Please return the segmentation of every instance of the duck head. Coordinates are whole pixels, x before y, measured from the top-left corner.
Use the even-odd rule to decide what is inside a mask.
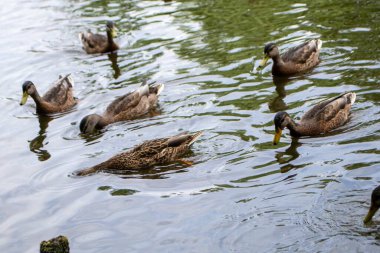
[[[99,130],[103,128],[105,124],[104,123],[104,118],[97,114],[86,115],[81,121],[79,127],[81,132],[86,134],[87,133],[91,133],[95,131],[95,130]]]
[[[364,223],[367,223],[371,221],[373,216],[374,216],[378,209],[379,209],[380,205],[380,185],[373,190],[371,197],[371,203],[370,208],[368,212],[368,213],[364,219]]]
[[[108,34],[113,38],[117,37],[117,32],[118,30],[115,25],[114,22],[111,21],[107,21],[106,28],[107,34]]]
[[[278,57],[279,55],[279,50],[277,46],[273,43],[269,43],[265,45],[264,50],[264,59],[260,62],[259,67],[260,68],[266,67],[265,66],[266,64],[269,59],[272,58],[272,59]]]
[[[25,81],[22,86],[23,93],[22,98],[20,104],[20,105],[24,105],[26,102],[28,98],[28,96],[32,96],[37,93],[35,85],[30,81]]]
[[[285,112],[277,112],[274,118],[275,130],[275,135],[273,140],[273,144],[276,145],[280,140],[282,132],[282,130],[290,124],[292,120],[291,119],[289,115]]]

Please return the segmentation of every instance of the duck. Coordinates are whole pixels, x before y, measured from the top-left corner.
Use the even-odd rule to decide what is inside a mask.
[[[118,31],[115,25],[112,21],[108,21],[106,24],[106,36],[104,35],[98,34],[94,34],[89,30],[85,33],[81,33],[80,32],[79,37],[83,45],[83,49],[87,52],[85,53],[89,54],[104,53],[113,52],[119,49],[119,48],[118,44],[114,42],[114,39],[117,35],[117,31]]]
[[[112,102],[108,106],[105,111],[102,115],[96,114],[91,114],[84,117],[81,121],[79,126],[81,133],[86,134],[94,132],[102,129],[109,124],[121,121],[132,120],[140,117],[148,113],[157,107],[158,97],[164,88],[164,84],[160,84],[154,85],[149,86],[145,80],[140,87],[134,91],[126,94],[116,99]]]
[[[26,103],[29,96],[35,101],[36,107],[36,111],[38,114],[45,115],[63,112],[67,111],[73,107],[77,104],[77,99],[73,95],[73,87],[74,83],[73,79],[70,73],[64,77],[59,76],[59,78],[45,94],[41,97],[38,92],[33,82],[29,81],[25,81],[22,86],[23,95],[21,100],[20,105],[24,105]]]
[[[378,186],[372,191],[371,198],[371,204],[368,213],[364,219],[363,223],[369,223],[372,219],[372,218],[378,210],[380,207],[380,186]]]
[[[186,153],[192,145],[203,133],[202,130],[194,133],[189,133],[185,132],[174,136],[146,141],[130,150],[126,152],[118,154],[103,162],[92,167],[81,170],[74,173],[77,176],[87,176],[98,172],[119,173],[119,174],[124,171],[135,171],[148,168],[151,168],[157,165],[162,165],[177,161],[190,166],[192,162],[183,160],[181,159]]]
[[[351,107],[354,103],[357,95],[353,92],[348,92],[330,99],[325,100],[317,104],[304,114],[300,121],[296,123],[286,112],[277,112],[274,118],[275,132],[273,143],[275,146],[280,140],[282,131],[286,126],[290,131],[290,135],[294,137],[309,136],[314,136],[329,132],[334,129],[343,125],[348,121]]]
[[[272,73],[275,76],[288,76],[307,71],[319,64],[320,62],[319,56],[322,45],[322,40],[318,39],[312,39],[301,44],[295,47],[291,48],[286,52],[280,56],[279,50],[278,46],[274,43],[269,43],[265,45],[264,52],[264,58],[259,65],[258,69],[265,67],[266,63],[270,58],[273,60]]]

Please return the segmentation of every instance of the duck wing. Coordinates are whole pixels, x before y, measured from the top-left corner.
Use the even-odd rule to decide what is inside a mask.
[[[165,85],[161,84],[154,86],[150,86],[144,81],[141,86],[136,90],[132,92],[118,98],[111,103],[107,108],[105,114],[106,117],[116,117],[116,120],[120,120],[138,117],[148,112],[151,108],[155,107],[158,99],[158,96],[162,90]]]
[[[153,158],[157,163],[166,163],[174,161],[179,158],[183,156],[190,148],[191,146],[203,133],[204,132],[200,131],[193,134],[184,133],[179,135],[168,138],[166,142],[167,147],[163,149],[162,150],[162,151],[155,155]]]
[[[101,53],[108,45],[108,41],[106,36],[99,34],[94,34],[89,31],[88,32],[79,34],[79,37],[83,45],[83,49],[89,54],[94,53]]]
[[[183,133],[182,133],[178,135],[171,137],[167,140],[167,143],[168,147],[177,147],[183,145],[191,146],[203,133],[202,131],[199,131],[193,134]]]
[[[60,105],[64,105],[69,100],[74,99],[73,97],[72,88],[74,83],[73,79],[70,74],[69,74],[64,77],[60,77],[51,87],[48,91],[44,94],[43,99],[48,102],[53,104]]]
[[[201,131],[191,134],[185,132],[171,137],[164,138],[147,141],[136,147],[131,152],[139,152],[141,156],[146,157],[150,157],[153,155],[158,155],[160,158],[166,151],[164,150],[170,149],[174,150],[175,149],[187,149],[204,133]]]
[[[320,102],[307,112],[304,115],[300,121],[308,121],[310,120],[328,122],[337,119],[341,121],[343,120],[345,121],[343,117],[347,117],[350,109],[356,98],[356,94],[352,92],[348,92],[350,93],[345,93],[333,98]],[[340,115],[343,113],[345,115]]]
[[[318,58],[319,56],[319,52],[322,45],[322,41],[318,39],[313,39],[290,49],[281,56],[283,61],[285,62],[289,62],[290,61],[299,64],[304,64],[311,59]]]
[[[145,81],[139,88],[132,92],[126,94],[116,99],[106,108],[105,115],[108,116],[115,116],[122,112],[134,107],[139,104],[142,98],[148,94],[149,94],[149,86],[148,86]]]

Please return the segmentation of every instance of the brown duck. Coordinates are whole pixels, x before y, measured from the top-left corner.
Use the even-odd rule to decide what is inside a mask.
[[[70,74],[62,78],[61,75],[59,78],[47,92],[41,97],[38,92],[34,84],[30,81],[24,82],[22,86],[23,94],[20,105],[24,105],[29,97],[28,96],[32,97],[36,104],[36,112],[39,114],[49,114],[67,111],[77,104],[77,100],[74,98],[72,88],[74,83],[72,78]]]
[[[273,61],[272,74],[278,76],[291,75],[306,71],[310,69],[319,64],[320,61],[319,56],[320,50],[322,46],[322,41],[319,39],[313,39],[295,47],[290,49],[286,52],[280,56],[279,49],[274,43],[270,43],[265,46],[264,51],[265,55],[258,68],[263,68],[267,62],[271,58]]]
[[[380,207],[380,186],[377,186],[373,191],[371,195],[371,203],[370,208],[367,215],[366,216],[364,220],[364,223],[367,223],[371,221],[373,217]]]
[[[79,37],[83,45],[83,49],[89,54],[102,53],[112,52],[118,50],[119,46],[114,42],[114,39],[117,35],[117,29],[115,25],[112,21],[108,21],[106,25],[106,30],[107,36],[106,36],[99,34],[93,34],[89,29],[87,33],[81,33],[80,32]]]
[[[138,89],[133,92],[127,94],[118,98],[111,103],[106,109],[102,116],[97,114],[88,115],[81,120],[80,125],[80,131],[83,133],[90,133],[99,130],[112,123],[121,121],[132,120],[140,117],[148,113],[156,108],[159,94],[161,93],[164,88],[164,84],[160,84],[153,86],[149,86],[145,81]]]
[[[275,136],[273,142],[275,145],[279,142],[282,131],[286,126],[290,131],[290,135],[295,137],[306,136],[313,136],[328,132],[344,124],[348,121],[351,107],[356,98],[356,94],[352,92],[349,92],[321,102],[316,105],[307,112],[306,112],[298,123],[294,122],[286,112],[279,112],[274,116],[275,132]]]
[[[179,159],[188,151],[193,143],[204,133],[200,131],[192,134],[183,133],[175,136],[147,141],[126,152],[116,155],[108,160],[97,165],[74,173],[79,176],[83,176],[99,172],[119,173],[123,171],[133,171],[152,167],[156,165],[161,165],[177,161],[190,165],[193,163]]]

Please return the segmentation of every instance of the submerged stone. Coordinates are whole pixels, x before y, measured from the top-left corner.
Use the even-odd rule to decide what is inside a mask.
[[[69,253],[70,249],[69,248],[69,244],[68,239],[64,236],[60,235],[60,236],[51,239],[47,241],[42,241],[40,245],[40,253]]]

